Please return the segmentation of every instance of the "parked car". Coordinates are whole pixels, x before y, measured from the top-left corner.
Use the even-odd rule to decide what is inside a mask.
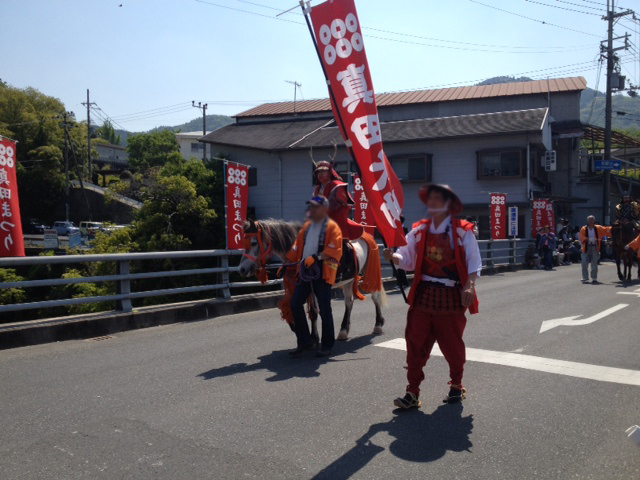
[[[102,230],[103,226],[103,222],[82,221],[79,225],[79,229],[81,234],[85,236],[94,236],[97,232]]]
[[[67,221],[55,221],[52,228],[56,231],[58,235],[62,236],[66,236],[74,234],[80,233],[79,229],[73,222]]]
[[[23,234],[31,234],[42,235],[46,229],[50,228],[41,222],[35,219],[30,219],[24,223],[23,228]]]

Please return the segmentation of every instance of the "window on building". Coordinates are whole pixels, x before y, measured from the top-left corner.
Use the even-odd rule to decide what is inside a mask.
[[[192,142],[191,145],[191,152],[198,152],[203,150],[204,148],[204,144],[199,142]]]
[[[520,177],[524,176],[523,155],[521,150],[511,149],[513,150],[500,150],[484,151],[478,152],[478,178],[494,178],[498,177],[507,178]]]
[[[257,168],[255,167],[250,167],[248,171],[248,186],[256,186],[257,184]]]
[[[395,157],[391,158],[390,161],[394,170],[401,181],[408,182],[423,182],[431,180],[431,155],[410,155],[412,156]]]

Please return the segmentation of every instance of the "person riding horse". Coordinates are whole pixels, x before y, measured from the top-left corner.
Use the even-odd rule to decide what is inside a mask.
[[[313,155],[311,151],[311,157],[315,167],[314,172],[314,178],[315,188],[313,194],[315,196],[321,195],[328,199],[329,203],[329,217],[338,224],[345,240],[355,240],[361,237],[364,232],[364,226],[349,219],[349,214],[352,208],[354,201],[348,191],[348,186],[334,168],[333,162],[338,147],[334,145],[334,153],[330,161],[321,161],[317,163],[313,160]]]
[[[640,229],[640,205],[632,199],[632,197],[627,193],[622,195],[621,203],[616,206],[616,216],[619,224],[631,226],[635,230]]]

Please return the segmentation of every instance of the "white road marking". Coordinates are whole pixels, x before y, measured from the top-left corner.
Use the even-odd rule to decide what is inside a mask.
[[[513,367],[593,380],[627,385],[640,386],[640,371],[580,363],[521,354],[470,348],[466,348],[467,361],[486,363]],[[404,338],[398,338],[380,343],[374,346],[406,351],[406,344]],[[437,344],[433,348],[432,355],[443,356]]]
[[[577,320],[583,315],[579,315],[568,317],[544,321],[542,323],[539,333],[541,333],[562,325],[571,326],[578,326],[587,325],[606,317],[620,310],[629,306],[628,304],[620,304],[585,319]]]
[[[638,289],[633,292],[617,292],[617,294],[626,295],[634,295],[638,297],[640,297],[640,289]]]

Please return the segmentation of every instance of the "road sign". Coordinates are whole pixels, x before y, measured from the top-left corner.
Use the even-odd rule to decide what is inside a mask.
[[[44,229],[44,249],[59,249],[59,243],[57,231],[53,229]]]
[[[509,207],[509,236],[514,237],[518,237],[518,207]]]
[[[601,171],[622,170],[622,162],[619,160],[595,160],[595,171]]]

